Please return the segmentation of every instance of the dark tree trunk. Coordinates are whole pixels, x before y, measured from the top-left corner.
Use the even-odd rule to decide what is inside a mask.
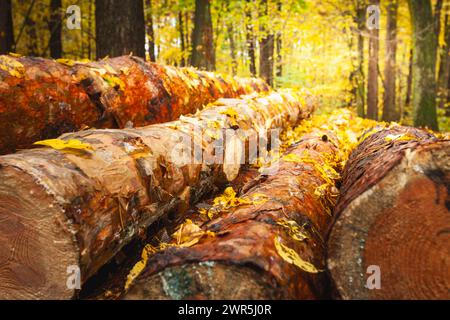
[[[247,0],[246,7],[245,6],[246,26],[246,44],[248,52],[249,62],[249,69],[252,76],[256,76],[256,68],[255,45],[255,41],[253,21],[252,12],[250,5],[252,4],[252,0]]]
[[[146,14],[147,12],[146,19],[146,24],[145,22],[147,36],[148,38],[149,51],[149,55],[150,61],[154,62],[156,61],[155,52],[154,32],[153,21],[153,15],[152,0],[145,0]]]
[[[215,52],[213,40],[213,32],[211,15],[210,4],[210,0],[196,0],[195,5],[194,30],[192,36],[192,46],[191,65],[203,69],[212,71],[215,70]]]
[[[435,26],[432,11],[431,0],[409,0],[409,4],[411,16],[411,21],[413,29],[413,45],[414,49],[413,62],[413,117],[415,126],[426,127],[434,130],[438,129],[436,106],[436,82],[435,78],[436,68],[436,51],[437,43],[434,31]]]
[[[50,41],[49,45],[50,49],[50,56],[53,58],[61,58],[62,54],[62,17],[61,13],[62,7],[61,0],[51,0],[50,6],[51,14],[49,23],[50,37]]]
[[[5,54],[11,51],[14,43],[13,27],[12,14],[12,9],[11,0],[0,0],[0,54]]]
[[[96,6],[95,10],[96,22],[97,58],[102,58],[106,56],[114,57],[116,56],[127,55],[131,53],[136,56],[145,57],[145,22],[144,15],[143,0],[96,0]]]
[[[413,49],[410,50],[409,63],[408,71],[407,82],[406,97],[405,102],[405,106],[410,106],[411,102],[412,90],[412,77],[413,53]]]
[[[367,95],[367,117],[371,119],[378,120],[378,70],[379,48],[379,31],[376,27],[369,31],[369,61],[368,72]],[[379,5],[379,0],[371,0],[371,5]]]
[[[271,86],[273,85],[273,77],[274,55],[274,35],[268,26],[263,23],[260,27],[260,30],[263,36],[260,42],[260,48],[259,71],[260,77],[263,79]],[[260,17],[267,17],[269,13],[268,8],[268,0],[261,0],[260,5],[259,11]]]
[[[182,54],[180,62],[181,67],[186,65],[185,53],[186,51],[185,37],[184,26],[183,15],[181,11],[179,11],[178,14],[178,25],[180,37],[181,50]]]
[[[385,84],[384,93],[384,106],[382,119],[385,121],[398,121],[400,117],[395,104],[396,100],[396,62],[397,40],[397,18],[398,4],[397,0],[390,0],[387,9],[387,18],[386,41],[386,51],[384,77]]]

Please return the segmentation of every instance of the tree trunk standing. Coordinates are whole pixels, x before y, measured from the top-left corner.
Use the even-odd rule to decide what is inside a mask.
[[[11,0],[0,0],[0,54],[6,54],[12,51],[14,43],[13,23],[12,16],[12,7]]]
[[[61,0],[51,0],[50,7],[50,11],[51,11],[49,23],[50,37],[50,41],[49,45],[50,49],[50,56],[55,59],[62,57],[62,7]]]
[[[408,0],[409,4],[413,34],[413,85],[412,94],[414,126],[427,127],[434,130],[438,130],[436,106],[436,61],[437,53],[436,49],[437,45],[436,36],[434,32],[435,25],[432,12],[431,0]]]
[[[256,46],[254,32],[254,27],[253,23],[252,10],[251,6],[253,2],[252,0],[247,0],[245,6],[245,13],[246,21],[245,25],[246,29],[246,44],[248,53],[249,63],[249,69],[252,76],[256,76],[257,72],[256,71],[256,61],[255,48]]]
[[[445,18],[445,22],[444,35],[445,41],[444,45],[441,49],[440,59],[440,63],[438,77],[438,91],[437,89],[438,94],[439,108],[444,109],[446,104],[449,93],[449,89],[448,85],[450,73],[450,23],[449,19],[450,15],[446,12]]]
[[[149,54],[150,61],[154,62],[156,61],[155,52],[155,44],[153,20],[153,13],[152,0],[145,0],[146,23],[145,23],[148,42]]]
[[[411,104],[412,94],[413,66],[413,49],[410,49],[409,62],[408,66],[407,85],[406,91],[405,106],[410,106]],[[404,116],[402,113],[402,117]]]
[[[398,121],[400,118],[398,106],[396,108],[396,72],[397,74],[396,65],[397,39],[397,18],[398,4],[397,0],[390,0],[387,9],[386,47],[386,51],[384,77],[385,84],[384,93],[384,103],[382,119],[384,121]]]
[[[364,0],[357,0],[356,14],[357,34],[358,56],[358,67],[356,79],[357,83],[356,94],[357,115],[361,117],[365,117],[365,87],[364,64],[364,37],[366,17],[366,4]]]
[[[372,26],[372,28],[369,33],[369,56],[367,88],[367,117],[370,119],[378,120],[378,70],[379,48],[379,31],[376,26]],[[375,5],[379,7],[379,0],[371,0],[371,5]]]
[[[145,58],[145,25],[143,0],[96,0],[95,10],[96,24],[97,58],[99,59],[107,56],[114,57],[133,53],[133,55]]]
[[[196,0],[195,3],[194,29],[192,35],[192,50],[190,62],[192,66],[211,71],[215,70],[215,51],[213,39],[213,32],[211,15],[210,0]]]
[[[229,22],[227,22],[227,30],[229,41],[230,46],[231,66],[231,71],[232,75],[236,75],[238,63],[236,53],[236,48],[234,30],[233,24]]]
[[[434,135],[426,131],[410,127],[396,126],[373,133],[363,140],[350,156],[344,169],[340,196],[334,211],[335,224],[330,227],[331,232],[327,242],[328,252],[328,267],[336,288],[342,299],[398,299],[403,300],[450,299],[450,279],[449,275],[450,263],[449,233],[450,227],[450,196],[449,192],[450,176],[450,140],[438,140]],[[377,287],[376,277],[380,280]]]
[[[276,40],[276,76],[278,77],[282,77],[282,73],[283,68],[282,61],[282,30],[278,30],[280,31],[277,31]],[[281,16],[282,10],[282,3],[281,1],[277,1],[277,5],[278,15]]]
[[[89,0],[88,15],[88,59],[91,60],[93,59],[92,39],[93,38],[92,36],[94,33],[92,26],[94,10],[94,0]],[[95,42],[95,37],[94,39],[94,44]]]
[[[183,66],[181,67],[186,66],[186,53],[185,34],[184,29],[183,14],[181,10],[178,13],[178,25],[180,40],[181,51],[182,57],[181,55],[180,65]]]
[[[260,25],[260,30],[262,37],[260,40],[259,73],[260,77],[266,81],[268,85],[273,86],[274,60],[274,42],[275,38],[273,33],[268,26],[269,22],[269,15],[268,0],[261,0],[259,8],[259,16],[262,21]]]

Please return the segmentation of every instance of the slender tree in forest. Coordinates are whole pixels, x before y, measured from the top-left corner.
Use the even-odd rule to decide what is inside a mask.
[[[385,121],[398,121],[400,117],[398,110],[395,105],[396,101],[396,63],[397,41],[397,22],[398,0],[389,0],[387,7],[387,17],[386,40],[385,68],[384,73],[384,82],[385,86],[384,91],[384,102],[382,119]]]
[[[213,32],[211,14],[211,9],[210,0],[196,0],[195,3],[194,29],[192,35],[192,50],[190,62],[193,66],[203,69],[214,71],[215,69],[215,52],[213,38]]]
[[[14,40],[13,30],[12,9],[11,0],[0,0],[0,54],[4,54],[12,51]]]
[[[407,78],[406,98],[405,99],[405,106],[409,106],[411,105],[412,95],[412,82],[413,66],[412,68],[413,62],[413,49],[411,49],[409,53],[408,73]]]
[[[358,60],[356,76],[356,100],[357,112],[358,116],[363,117],[365,116],[365,87],[364,64],[364,37],[366,17],[366,0],[356,0],[356,15],[355,22],[357,26],[357,32]]]
[[[283,67],[282,62],[282,30],[278,30],[276,36],[276,75],[277,77],[281,77],[283,72],[282,71]],[[281,16],[282,10],[282,2],[283,1],[279,0],[277,2],[277,9],[279,16]]]
[[[152,0],[145,0],[145,13],[146,11],[145,20],[145,26],[148,43],[149,57],[152,62],[156,61],[155,52],[154,32],[153,19],[153,13]]]
[[[246,25],[245,23],[246,31],[246,45],[248,53],[249,63],[249,69],[252,76],[256,76],[256,60],[255,49],[256,45],[255,42],[254,29],[252,13],[252,8],[253,0],[246,0],[245,9],[245,13]]]
[[[185,66],[186,64],[185,54],[186,50],[185,37],[184,23],[183,18],[183,14],[181,10],[178,13],[178,28],[180,39],[181,51],[182,55],[181,57],[180,64],[181,66]]]
[[[62,54],[62,13],[61,0],[51,0],[50,5],[50,18],[49,23],[50,39],[49,43],[50,51],[50,56],[53,58],[61,58]]]
[[[372,26],[372,27],[369,33],[369,57],[367,87],[367,117],[371,119],[378,120],[378,68],[379,46],[379,31],[377,26]],[[379,0],[370,0],[371,5],[379,7]],[[371,13],[375,15],[377,13],[373,12]]]
[[[260,50],[259,61],[259,76],[263,79],[271,86],[273,85],[274,49],[274,42],[275,38],[273,33],[271,29],[268,25],[269,19],[269,11],[268,0],[261,0],[259,8],[259,14],[261,22],[260,27],[261,37],[259,45]]]
[[[445,15],[444,24],[444,42],[442,48],[440,48],[440,61],[438,73],[438,81],[437,83],[438,87],[437,91],[439,104],[439,108],[444,109],[446,104],[449,93],[449,89],[448,85],[450,73],[450,15],[448,10]]]
[[[438,128],[436,106],[436,82],[435,78],[436,68],[436,55],[437,57],[436,46],[435,23],[433,18],[431,0],[408,0],[409,4],[413,34],[413,81],[412,88],[413,96],[412,100],[413,106],[413,117],[415,126],[426,126],[437,131]]]
[[[95,10],[96,24],[97,58],[102,58],[106,56],[113,57],[132,53],[137,56],[145,57],[145,24],[143,0],[96,0],[96,6]]]

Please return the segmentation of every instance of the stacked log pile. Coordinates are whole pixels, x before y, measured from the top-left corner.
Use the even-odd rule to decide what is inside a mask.
[[[175,120],[181,115],[192,113],[211,102],[223,97],[230,98],[254,92],[269,91],[268,86],[260,79],[235,78],[189,68],[178,68],[145,62],[140,58],[132,56],[117,57],[94,62],[84,61],[73,61],[65,59],[52,60],[40,58],[3,55],[0,58],[0,154],[13,152],[17,149],[29,147],[33,142],[44,139],[54,138],[64,133],[89,128],[115,128],[136,127]]]
[[[232,188],[226,188],[224,195],[215,199],[213,207],[201,210],[179,227],[170,243],[160,245],[160,250],[155,253],[155,248],[147,247],[149,258],[144,251],[146,267],[130,286],[130,281],[136,274],[131,273],[126,286],[130,290],[124,295],[124,299],[308,299],[327,298],[329,290],[325,272],[325,249],[323,239],[331,219],[331,211],[337,195],[336,183],[340,177],[339,173],[348,155],[349,149],[366,127],[375,123],[352,117],[345,110],[330,117],[316,117],[298,127],[296,131],[287,132],[284,136],[285,146],[293,143],[279,160],[262,168],[262,174],[253,182],[247,182],[238,198]],[[141,261],[136,266],[143,266]]]
[[[284,91],[266,95],[236,99],[220,99],[194,116],[182,117],[177,121],[135,129],[117,129],[89,130],[66,134],[57,139],[38,142],[48,147],[22,151],[15,154],[0,157],[0,254],[0,297],[5,298],[71,298],[76,290],[66,285],[68,267],[80,268],[82,284],[133,238],[161,217],[181,215],[203,196],[236,177],[241,167],[249,163],[251,157],[247,156],[243,162],[232,161],[235,155],[247,155],[251,153],[248,141],[272,130],[295,126],[312,112],[314,105],[307,93]],[[218,157],[216,142],[223,143],[223,161],[213,161]],[[237,133],[230,136],[223,134],[225,130]],[[262,147],[267,147],[268,139]]]

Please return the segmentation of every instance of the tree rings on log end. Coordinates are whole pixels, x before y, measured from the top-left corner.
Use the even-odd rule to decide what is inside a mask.
[[[328,266],[337,290],[343,299],[450,299],[450,141],[443,141],[420,147],[413,151],[407,150],[401,162],[396,166],[375,185],[358,196],[341,212],[330,234],[328,241]]]
[[[0,299],[70,299],[75,295],[76,284],[79,255],[73,236],[69,230],[63,229],[67,224],[67,218],[62,210],[44,190],[41,186],[35,183],[33,177],[14,167],[8,166],[2,168],[2,178],[0,182],[0,237],[2,245],[0,249]]]

